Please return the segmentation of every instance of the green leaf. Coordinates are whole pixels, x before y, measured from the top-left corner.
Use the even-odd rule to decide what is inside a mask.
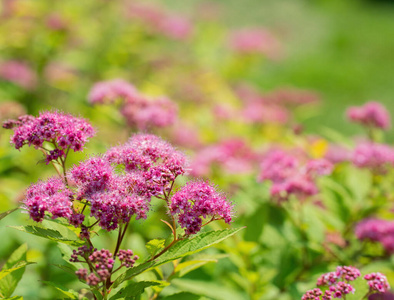
[[[197,300],[201,298],[201,296],[192,293],[186,292],[180,292],[182,293],[178,293],[170,295],[165,297],[166,300]]]
[[[80,246],[84,244],[85,243],[81,240],[73,239],[69,239],[63,236],[59,231],[51,229],[35,226],[28,225],[26,226],[9,226],[9,227],[25,232],[41,237],[54,241],[64,243],[70,245],[76,246]]]
[[[4,212],[0,214],[0,220],[1,220],[10,214],[19,209],[19,207],[12,209]]]
[[[151,281],[141,281],[139,282],[131,282],[130,284],[123,288],[118,291],[115,295],[110,298],[110,300],[121,299],[134,299],[139,296],[144,292],[145,288],[153,286],[164,286],[169,284],[167,282]]]
[[[69,289],[68,289],[64,287],[59,285],[52,282],[47,281],[43,281],[43,283],[47,284],[54,287],[55,288],[59,291],[66,296],[67,296],[67,299],[73,299],[77,300],[79,299],[78,294],[76,291]]]
[[[76,268],[71,267],[67,265],[54,264],[50,264],[70,274],[75,276],[75,274]]]
[[[146,244],[146,246],[147,250],[151,257],[152,257],[162,249],[164,248],[165,244],[165,240],[163,239],[155,239],[150,241]]]
[[[217,260],[213,259],[209,260],[193,260],[184,262],[177,265],[174,270],[174,275],[177,277],[182,277],[188,273],[210,262],[217,262]]]
[[[230,289],[232,288],[220,286],[216,283],[203,281],[199,281],[186,279],[175,279],[170,283],[181,290],[195,294],[205,296],[211,299],[220,300],[229,300],[227,299],[236,300],[242,300],[247,299],[246,295],[241,294],[237,291]]]
[[[143,272],[152,267],[155,263],[154,261],[149,261],[151,262],[146,262],[139,265],[135,267],[129,269],[118,277],[117,278],[114,282],[113,287],[114,288],[118,287],[118,286],[126,280],[128,280],[137,275]]]
[[[23,300],[23,297],[21,296],[13,296],[15,297],[7,298],[5,299],[7,300]]]
[[[241,227],[243,228],[227,229],[215,231],[211,231],[199,234],[195,236],[184,239],[179,241],[172,247],[166,252],[156,260],[155,267],[162,264],[196,253],[222,241],[227,238],[235,234],[246,227]]]
[[[27,244],[23,244],[17,249],[13,252],[7,261],[4,265],[2,270],[0,272],[0,290],[1,294],[5,297],[10,297],[14,291],[18,283],[21,279],[24,273],[26,264],[27,265],[32,263],[26,261]]]

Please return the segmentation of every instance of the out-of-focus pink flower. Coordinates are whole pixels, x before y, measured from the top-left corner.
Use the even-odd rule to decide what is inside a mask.
[[[252,171],[256,156],[256,155],[243,140],[235,139],[222,141],[215,145],[209,146],[200,150],[194,158],[191,164],[191,174],[195,176],[205,176],[209,174],[213,165],[217,165],[224,169],[228,174],[247,173]]]
[[[213,110],[212,111],[216,119],[221,120],[230,120],[234,118],[236,116],[237,112],[235,108],[229,105],[223,104],[216,104],[213,108]]]
[[[65,30],[68,28],[68,24],[66,20],[58,13],[56,13],[54,12],[47,16],[46,22],[46,26],[50,29],[52,30],[59,31]]]
[[[127,99],[128,100],[133,99],[139,96],[138,92],[134,86],[122,79],[115,79],[111,80],[98,82],[92,87],[89,93],[88,98],[89,102],[93,104],[99,104],[112,103],[119,99],[123,101]]]
[[[199,137],[198,131],[190,127],[189,127],[185,124],[180,123],[175,126],[174,127],[172,133],[172,139],[173,141],[176,145],[190,149],[194,149],[199,148],[202,144],[202,143]]]
[[[139,20],[141,22],[151,30],[156,33],[161,34],[168,37],[172,39],[180,40],[184,40],[190,37],[193,31],[193,27],[189,20],[182,16],[171,13],[158,6],[150,4],[134,2],[128,6],[127,11],[127,16],[130,18]]]
[[[316,177],[330,174],[332,170],[332,164],[325,160],[311,160],[304,164],[301,164],[299,157],[282,150],[274,149],[267,152],[263,158],[260,167],[260,173],[258,177],[258,181],[268,180],[272,182],[271,190],[271,194],[276,201],[280,202],[288,200],[291,195],[294,195],[301,200],[307,197],[317,194],[319,191],[316,185]]]
[[[394,253],[394,222],[385,220],[377,219],[365,219],[357,224],[355,228],[355,234],[359,240],[368,240],[381,243],[386,252],[390,254]]]
[[[289,112],[286,108],[273,104],[267,104],[260,102],[252,102],[247,104],[241,113],[243,120],[247,123],[254,123],[269,124],[273,123],[278,124],[284,124],[288,122],[289,118]]]
[[[387,172],[388,168],[392,167],[394,163],[394,149],[388,145],[368,142],[364,143],[360,143],[354,150],[352,160],[355,166],[362,168],[366,168],[370,169],[374,172],[378,173],[383,174]]]
[[[280,44],[276,37],[272,33],[266,29],[260,28],[250,28],[238,30],[231,32],[229,39],[230,47],[236,52],[243,54],[263,54],[272,59],[280,58],[282,49]]]
[[[352,156],[352,152],[348,149],[340,145],[330,144],[326,153],[325,154],[324,158],[334,164],[340,163],[348,161],[351,161]]]
[[[136,127],[140,130],[145,130],[154,127],[166,127],[174,124],[177,118],[178,107],[174,102],[169,99],[165,97],[159,97],[155,99],[149,99],[143,96],[125,102],[121,109],[121,112],[129,126]]]
[[[30,90],[35,88],[37,82],[37,78],[35,73],[31,69],[28,65],[23,62],[12,60],[8,61],[0,62],[0,78],[5,79],[3,80],[9,81],[25,89]]]
[[[380,128],[380,129],[387,130],[390,126],[391,121],[390,120],[390,115],[388,111],[381,103],[372,101],[367,103],[362,106],[356,107],[357,106],[350,107],[347,111],[347,116],[350,121],[364,125],[364,126]]]

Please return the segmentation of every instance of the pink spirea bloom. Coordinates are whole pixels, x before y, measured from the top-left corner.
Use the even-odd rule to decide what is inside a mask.
[[[243,119],[246,123],[271,124],[273,123],[278,124],[283,124],[287,123],[290,117],[290,113],[285,107],[275,104],[260,102],[250,102],[245,104],[245,108],[240,112]]]
[[[279,58],[281,55],[281,47],[279,42],[277,39],[272,33],[265,29],[259,28],[249,28],[231,32],[229,39],[229,44],[231,49],[238,53],[243,54],[263,54],[270,58]]]
[[[352,151],[340,145],[330,144],[327,151],[324,156],[324,158],[334,164],[350,161],[351,161],[352,157]]]
[[[357,224],[355,229],[355,233],[358,239],[363,240],[368,240],[381,243],[386,252],[390,254],[394,253],[394,222],[385,220],[375,219],[365,219]]]
[[[351,266],[338,266],[335,272],[330,272],[322,275],[318,278],[316,286],[331,286],[341,281],[345,281],[347,282],[356,280],[357,278],[361,276],[361,275],[360,271],[356,268]]]
[[[71,203],[72,191],[68,189],[60,178],[55,178],[53,177],[44,182],[40,182],[33,184],[27,189],[24,201],[24,205],[32,219],[37,222],[42,222],[46,212],[50,213],[53,219],[60,217],[70,218],[73,212],[72,213]]]
[[[160,128],[169,126],[175,123],[177,118],[178,106],[172,101],[165,97],[159,97],[155,99],[149,99],[143,96],[140,96],[133,99],[127,99],[121,109],[121,113],[125,118],[129,126],[136,127],[140,130],[145,130],[154,127]]]
[[[373,273],[365,275],[364,278],[367,281],[371,291],[382,292],[386,292],[390,289],[390,285],[389,284],[386,276],[382,274],[377,272],[378,273]]]
[[[352,160],[354,165],[360,168],[366,168],[370,169],[374,172],[382,174],[386,173],[388,169],[392,167],[394,163],[394,149],[388,145],[384,144],[373,143],[369,143],[365,142],[367,143],[362,143],[356,146],[353,153]]]
[[[225,195],[217,190],[213,185],[203,181],[192,181],[194,182],[189,182],[173,195],[170,201],[169,208],[172,215],[177,217],[181,227],[185,229],[186,234],[194,234],[200,231],[202,224],[202,218],[208,218],[223,219],[226,223],[230,223],[232,221],[233,207],[231,203],[227,201]]]
[[[271,195],[279,202],[288,200],[290,195],[294,195],[301,199],[317,194],[319,190],[316,185],[316,177],[330,174],[333,168],[331,163],[326,160],[311,160],[304,165],[301,164],[299,158],[282,150],[269,150],[263,158],[260,167],[260,173],[258,177],[258,181],[268,180],[272,182],[271,191]]]
[[[88,96],[88,101],[93,104],[99,104],[112,103],[118,100],[133,99],[137,97],[138,93],[135,87],[129,83],[122,79],[114,79],[112,80],[97,82],[91,89]]]
[[[336,285],[334,285],[330,286],[329,290],[330,292],[331,293],[326,296],[331,296],[332,298],[332,299],[339,298],[343,298],[343,296],[352,293],[356,292],[355,291],[354,287],[347,283],[339,281]],[[330,298],[327,297],[327,299],[331,299]]]
[[[222,141],[215,145],[208,146],[198,151],[191,164],[191,174],[195,176],[206,176],[210,174],[211,168],[215,165],[224,169],[227,173],[232,174],[247,173],[253,170],[253,164],[256,159],[256,155],[250,147],[242,139],[230,139]]]
[[[362,106],[356,107],[350,107],[347,111],[347,116],[350,121],[364,125],[364,126],[380,128],[380,129],[387,130],[390,126],[390,115],[388,111],[381,103],[372,101],[367,103]]]
[[[11,60],[11,61],[0,62],[0,78],[13,83],[25,89],[29,90],[34,89],[37,83],[37,78],[35,73],[31,69],[28,65],[23,62]]]
[[[135,19],[140,21],[144,25],[153,33],[162,35],[172,39],[179,40],[184,40],[188,38],[192,35],[193,31],[193,26],[190,21],[186,18],[180,15],[175,14],[167,11],[161,7],[155,5],[138,2],[134,2],[129,5],[127,9],[127,14],[129,18]]]
[[[319,288],[315,288],[315,289],[307,291],[302,297],[301,300],[318,300],[322,299],[319,297],[323,295],[323,293]]]
[[[312,91],[296,89],[294,88],[283,88],[281,89],[275,90],[265,96],[267,102],[275,103],[287,107],[292,107],[301,105],[312,104],[317,104],[320,100],[318,95]]]
[[[77,191],[76,198],[80,200],[85,198],[91,205],[91,215],[98,219],[101,227],[109,231],[117,228],[119,224],[128,222],[135,215],[137,219],[146,218],[146,214],[149,209],[148,205],[151,197],[144,179],[141,175],[132,173],[120,175],[116,174],[114,167],[105,159],[101,157],[93,157],[70,169],[68,176],[69,180],[77,186]]]
[[[125,145],[111,148],[107,151],[106,158],[111,163],[124,165],[127,172],[137,172],[144,178],[152,195],[161,195],[168,189],[170,184],[177,176],[185,174],[188,169],[188,162],[185,155],[180,151],[177,150],[171,145],[155,135],[147,134],[135,134]]]
[[[60,156],[65,156],[65,152],[67,149],[71,149],[75,151],[82,151],[85,144],[95,133],[93,127],[84,119],[75,117],[71,115],[58,112],[41,112],[38,117],[28,116],[24,116],[14,121],[7,121],[2,127],[14,129],[14,133],[11,139],[11,143],[14,144],[16,149],[19,149],[25,145],[34,146],[35,148],[39,148],[43,147],[44,142],[56,143],[56,149],[50,152],[47,156],[47,162],[56,159]]]

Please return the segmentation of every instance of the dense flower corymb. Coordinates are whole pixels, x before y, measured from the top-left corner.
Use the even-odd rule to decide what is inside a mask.
[[[232,213],[233,207],[231,203],[227,202],[225,196],[220,192],[218,192],[214,186],[204,181],[195,181],[193,182],[189,182],[173,195],[170,201],[169,208],[172,215],[177,217],[181,227],[185,229],[186,234],[194,234],[201,230],[202,224],[202,218],[223,219],[226,223],[230,223],[232,219]]]
[[[45,212],[49,212],[54,219],[59,217],[70,218],[72,214],[71,201],[72,191],[68,189],[60,178],[51,178],[44,182],[39,182],[30,186],[26,192],[26,197],[24,201],[24,204],[28,211],[31,218],[37,222],[41,222],[45,216]]]
[[[382,274],[377,272],[378,273],[373,273],[365,275],[364,278],[367,281],[371,291],[382,292],[387,292],[390,288],[390,286],[385,275]]]
[[[58,112],[42,112],[38,117],[28,116],[19,117],[18,120],[12,120],[6,121],[3,125],[3,127],[13,129],[14,133],[11,139],[11,143],[14,144],[16,149],[19,149],[25,145],[33,146],[37,148],[41,148],[44,146],[44,142],[52,143],[55,148],[54,150],[47,154],[47,161],[66,155],[66,151],[69,149],[76,151],[81,151],[89,138],[93,136],[95,132],[92,126],[85,120],[81,118],[77,118],[71,115]]]
[[[358,107],[350,107],[347,111],[347,116],[350,120],[354,122],[359,123],[365,126],[372,127],[380,128],[386,130],[390,127],[390,115],[386,108],[379,102],[371,101],[362,106]]]

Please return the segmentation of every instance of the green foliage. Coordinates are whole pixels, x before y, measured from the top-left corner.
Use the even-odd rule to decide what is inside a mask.
[[[154,286],[164,286],[169,284],[165,282],[151,281],[141,281],[139,282],[132,282],[130,283],[125,287],[121,289],[114,295],[110,298],[110,300],[121,299],[138,299],[139,296],[143,293],[146,288]]]
[[[11,296],[22,277],[25,270],[25,266],[33,263],[26,260],[27,246],[28,245],[24,244],[14,251],[4,265],[0,273],[0,296],[7,298]]]

